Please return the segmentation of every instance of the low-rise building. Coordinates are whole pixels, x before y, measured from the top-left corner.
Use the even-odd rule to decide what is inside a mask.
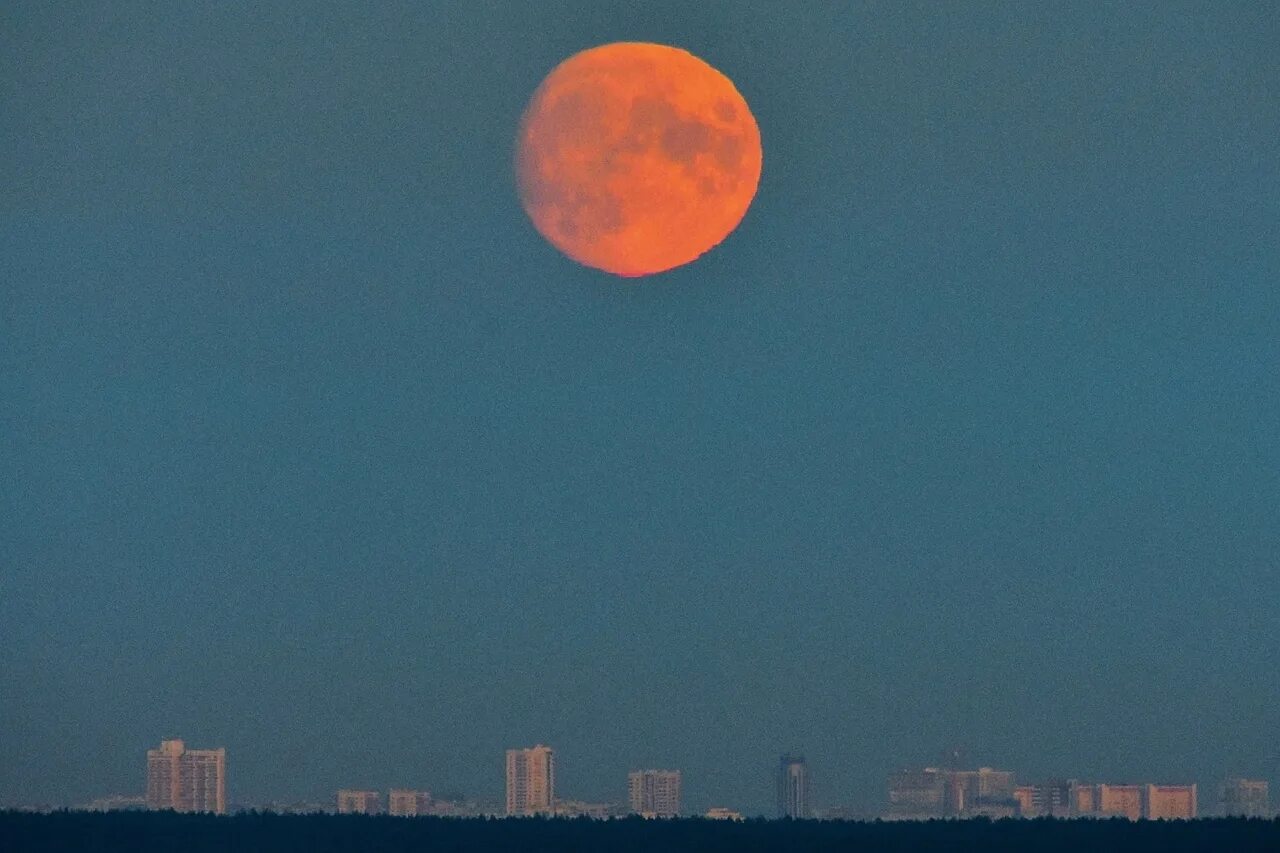
[[[585,817],[598,820],[603,820],[615,816],[617,809],[616,805],[609,803],[596,803],[572,800],[556,801],[552,813],[556,816],[574,818]]]
[[[711,807],[704,815],[705,818],[713,820],[720,820],[741,821],[745,819],[740,812],[724,807]]]
[[[97,812],[128,811],[146,810],[148,806],[146,795],[122,795],[116,794],[95,799],[83,806],[82,810]]]

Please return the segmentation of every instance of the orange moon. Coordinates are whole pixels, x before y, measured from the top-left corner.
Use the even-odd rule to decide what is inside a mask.
[[[724,240],[739,224],[755,196],[763,161],[759,130],[745,100],[727,77],[694,55],[677,48],[651,43],[614,43],[583,51],[562,62],[540,84],[523,115],[516,144],[516,169],[521,203],[538,232],[567,256],[587,266],[630,278],[657,273],[691,262]]]

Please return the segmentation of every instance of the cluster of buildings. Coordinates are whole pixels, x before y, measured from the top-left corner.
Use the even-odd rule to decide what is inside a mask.
[[[613,816],[617,810],[607,804],[595,804],[558,800],[555,793],[555,752],[549,747],[540,744],[530,748],[509,749],[506,753],[506,816],[557,815],[603,817]],[[681,809],[681,771],[651,769],[634,771],[628,774],[628,813],[654,818],[667,818],[679,816]]]
[[[1018,785],[1014,772],[986,767],[970,770],[947,767],[928,767],[896,772],[889,777],[887,820],[906,820],[1024,817],[1162,819],[1193,819],[1201,814],[1196,784],[1115,784],[1064,780]],[[542,744],[506,751],[505,816],[559,816],[605,818],[631,814],[652,818],[674,818],[682,813],[682,775],[680,770],[660,769],[634,770],[627,775],[627,807],[557,798],[555,752]],[[115,797],[93,802],[88,808],[110,810],[135,808],[226,814],[226,749],[188,749],[182,740],[170,739],[147,751],[146,797]],[[306,804],[309,811],[335,809],[340,814],[386,814],[394,816],[473,816],[497,812],[474,803],[434,798],[427,790],[391,789],[384,800],[380,791],[344,789],[337,792],[335,805]],[[809,768],[803,755],[785,754],[779,757],[776,778],[777,817],[802,819],[816,816],[811,802]],[[1227,816],[1272,817],[1267,781],[1234,778],[1226,780],[1219,791],[1217,814]],[[704,814],[707,818],[742,819],[741,813],[717,806]],[[836,810],[822,816],[837,817]]]
[[[898,772],[889,777],[887,820],[923,820],[943,818],[1001,817],[1113,818],[1161,820],[1197,818],[1200,813],[1196,784],[1115,784],[1060,780],[1031,785],[1017,785],[1013,771],[984,768],[965,770],[932,767]],[[1225,816],[1270,817],[1268,784],[1263,780],[1226,779],[1220,792],[1218,813]]]
[[[938,818],[992,817],[1007,817],[1017,815],[1017,803],[1014,795],[1015,781],[1014,772],[983,768],[976,770],[963,770],[930,767],[917,770],[902,770],[889,778],[887,819],[902,820],[922,820]]]
[[[610,803],[594,803],[561,799],[556,796],[555,753],[550,747],[539,745],[529,748],[511,749],[506,752],[505,797],[505,815],[512,817],[551,816],[606,818],[630,814],[654,818],[677,817],[681,810],[681,772],[677,770],[637,770],[628,775],[628,810],[623,810]],[[391,790],[388,794],[385,810],[380,792],[343,789],[337,793],[336,811],[341,814],[388,814],[394,816],[413,816],[432,815],[455,816],[481,813],[471,804],[433,800],[429,791]]]

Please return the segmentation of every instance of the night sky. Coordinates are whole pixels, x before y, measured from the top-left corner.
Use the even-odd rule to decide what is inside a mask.
[[[772,769],[784,750],[808,755],[818,804],[880,809],[887,773],[963,745],[972,764],[1099,781],[1215,782],[1228,773],[1280,778],[1280,14],[1260,2],[898,3],[738,2],[46,3],[10,0],[0,8],[0,804],[73,802],[144,789],[144,751],[165,736],[227,749],[231,801],[329,799],[338,787],[420,787],[500,799],[504,748],[544,742],[557,749],[559,795],[620,802],[630,768],[682,768],[686,807],[772,812]],[[737,232],[698,262],[652,279],[624,280],[572,264],[537,235],[518,204],[511,159],[519,115],[545,73],[575,51],[623,39],[687,48],[733,78],[761,126],[765,166],[755,202]]]

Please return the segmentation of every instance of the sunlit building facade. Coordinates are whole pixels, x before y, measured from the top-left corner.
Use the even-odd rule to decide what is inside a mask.
[[[378,791],[344,789],[338,791],[336,797],[336,805],[338,814],[360,814],[369,815],[381,813],[381,795]]]
[[[1069,812],[1071,817],[1084,817],[1096,815],[1098,811],[1098,791],[1096,785],[1073,780],[1069,784]]]
[[[1097,814],[1101,817],[1122,817],[1131,820],[1140,820],[1144,814],[1143,802],[1144,788],[1140,785],[1122,785],[1101,784],[1097,785]]]
[[[187,750],[182,739],[163,740],[159,748],[147,750],[147,784],[146,803],[148,808],[157,810],[170,809],[181,812],[204,812],[218,814],[226,814],[226,754],[224,748],[196,750]]]
[[[543,815],[553,813],[555,801],[555,771],[553,749],[542,745],[530,748],[506,750],[506,815],[513,816]]]
[[[1144,817],[1153,820],[1190,820],[1198,817],[1197,785],[1166,785],[1148,784],[1146,787]]]
[[[1019,786],[1014,789],[1013,796],[1017,803],[1019,815],[1026,818],[1043,817],[1070,817],[1071,784],[1064,781],[1051,781],[1043,784]]]

